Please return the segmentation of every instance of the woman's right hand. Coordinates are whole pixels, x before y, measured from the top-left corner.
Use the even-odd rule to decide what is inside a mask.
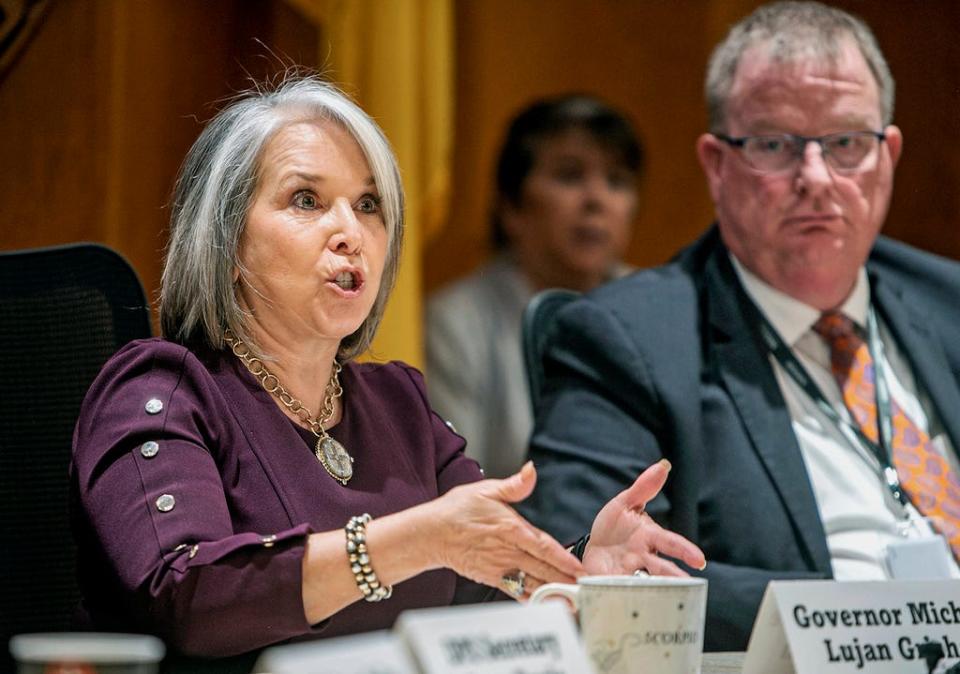
[[[523,599],[541,585],[550,582],[571,582],[584,573],[581,563],[548,534],[536,528],[519,515],[510,505],[521,501],[531,494],[536,482],[536,473],[532,462],[527,462],[517,474],[502,480],[490,479],[456,487],[429,504],[435,527],[429,544],[435,545],[439,564],[475,581],[503,589],[502,577],[523,571],[525,576]]]

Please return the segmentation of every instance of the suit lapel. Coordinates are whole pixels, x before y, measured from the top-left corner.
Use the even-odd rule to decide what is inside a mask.
[[[712,364],[738,412],[756,453],[765,467],[791,518],[811,568],[830,573],[831,564],[818,508],[791,422],[790,416],[766,352],[745,311],[745,303],[749,301],[742,289],[724,249],[720,246],[707,264],[705,276],[710,327],[714,334],[707,342],[712,345]]]
[[[871,271],[870,275],[872,295],[880,313],[911,365],[918,382],[918,389],[926,391],[936,409],[937,413],[955,448],[960,448],[960,415],[955,414],[960,408],[960,396],[949,374],[951,370],[940,341],[928,328],[930,321],[926,320],[915,304],[904,300],[901,290],[882,280],[877,273]]]

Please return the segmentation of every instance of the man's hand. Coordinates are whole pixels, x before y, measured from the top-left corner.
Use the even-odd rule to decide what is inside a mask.
[[[630,487],[620,493],[607,503],[594,520],[590,539],[583,557],[584,569],[592,575],[630,574],[641,569],[653,575],[682,576],[689,575],[672,561],[660,555],[681,560],[691,568],[702,569],[706,566],[705,556],[699,548],[678,534],[663,529],[644,512],[645,505],[659,493],[665,483],[671,466],[664,458],[643,472]]]

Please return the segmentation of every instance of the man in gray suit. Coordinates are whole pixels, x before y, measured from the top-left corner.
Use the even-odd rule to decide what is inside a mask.
[[[585,528],[601,505],[646,467],[666,456],[675,468],[666,489],[646,510],[659,522],[696,542],[706,552],[709,586],[706,649],[743,650],[768,580],[797,578],[880,579],[892,577],[887,551],[909,538],[939,553],[941,573],[956,574],[956,564],[944,540],[960,550],[960,486],[955,449],[960,441],[960,266],[881,237],[903,135],[892,123],[894,83],[869,27],[843,11],[810,2],[765,5],[735,26],[712,55],[706,85],[711,131],[698,138],[697,151],[716,209],[716,224],[671,263],[610,284],[569,305],[558,317],[545,354],[546,383],[529,454],[538,468],[539,486],[524,511],[536,523],[563,541]]]

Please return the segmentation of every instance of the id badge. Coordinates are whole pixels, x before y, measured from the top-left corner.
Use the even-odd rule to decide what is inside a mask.
[[[956,568],[950,550],[944,537],[940,535],[933,535],[928,537],[899,539],[887,545],[885,562],[890,579],[898,580],[923,580],[948,579],[957,577]]]

